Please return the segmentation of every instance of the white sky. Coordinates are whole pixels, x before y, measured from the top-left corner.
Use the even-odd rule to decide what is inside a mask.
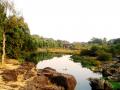
[[[71,42],[76,41],[87,41],[91,39],[92,37],[96,37],[101,38],[106,37],[107,39],[116,38],[120,37],[120,0],[14,0],[16,6],[18,11],[19,10],[22,11],[24,17],[30,28],[32,34],[37,34],[44,37],[48,37],[52,38],[57,39],[67,40]]]

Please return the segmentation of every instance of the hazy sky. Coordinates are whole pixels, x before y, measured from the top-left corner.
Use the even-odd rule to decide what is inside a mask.
[[[23,14],[24,17],[30,28],[32,34],[38,34],[41,36],[48,37],[56,39],[61,39],[71,41],[69,42],[76,41],[87,41],[91,39],[92,37],[96,37],[101,38],[105,37],[109,39],[113,38],[117,38],[120,37],[120,0],[14,0],[14,1],[18,11],[19,9]]]

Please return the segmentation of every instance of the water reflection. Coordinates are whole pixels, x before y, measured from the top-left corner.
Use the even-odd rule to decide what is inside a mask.
[[[97,77],[97,78],[101,77],[101,75],[96,73],[94,73],[88,69],[87,68],[83,68],[80,63],[76,63],[71,60],[70,59],[70,55],[64,55],[66,56],[59,57],[55,57],[49,60],[40,61],[37,65],[37,68],[41,69],[46,67],[50,67],[55,69],[60,72],[73,75],[76,79],[77,81],[77,85],[75,90],[91,90],[91,88],[89,84],[89,80],[88,82],[87,78],[92,77]]]
[[[44,52],[33,52],[28,56],[27,55],[26,60],[33,62],[37,64],[39,61],[51,59],[54,57],[61,57],[63,55],[61,54],[52,53]]]

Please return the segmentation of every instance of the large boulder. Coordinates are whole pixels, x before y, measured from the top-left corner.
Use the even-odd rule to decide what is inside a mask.
[[[45,68],[42,70],[41,71],[42,74],[49,78],[50,81],[58,86],[64,87],[65,90],[74,90],[76,85],[76,81],[74,77],[71,75],[60,73],[59,73],[55,70],[51,68],[47,67],[48,68]]]
[[[32,80],[28,81],[26,85],[25,86],[20,88],[20,90],[74,90],[76,85],[76,81],[74,77],[71,75],[59,73],[54,69],[47,67],[48,68],[40,69],[38,70],[36,76],[34,76],[34,78]]]
[[[64,90],[64,88],[62,87],[60,87],[56,85],[52,85],[48,79],[48,78],[43,75],[39,75],[41,76],[35,76],[32,80],[28,81],[26,85],[25,86],[20,88],[19,90]]]

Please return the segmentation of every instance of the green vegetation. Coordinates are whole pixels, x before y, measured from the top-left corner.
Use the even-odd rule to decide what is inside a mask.
[[[85,49],[81,50],[80,54],[78,55],[73,55],[72,57],[75,62],[81,62],[83,66],[90,67],[95,66],[99,66],[100,65],[100,61],[107,61],[112,60],[112,55],[109,51],[108,48],[103,47],[100,45],[96,45],[92,44],[94,45],[89,49]]]
[[[74,55],[70,57],[74,60],[73,61],[77,62],[81,62],[82,66],[85,67],[90,68],[94,66],[99,66],[100,65],[100,61],[97,60],[93,57],[86,56],[88,57],[84,56],[79,57],[78,55]]]
[[[120,89],[120,82],[109,81],[111,84],[113,89],[116,90]]]
[[[105,37],[103,40],[98,38],[94,38],[92,39],[86,44],[90,47],[86,47],[85,49],[82,49],[79,55],[74,55],[72,56],[74,61],[76,61],[76,57],[77,58],[77,62],[80,61],[81,62],[81,57],[83,61],[82,62],[85,61],[83,62],[87,61],[85,62],[90,61],[88,62],[93,61],[93,62],[100,61],[108,61],[112,60],[113,56],[114,56],[118,55],[114,53],[118,53],[118,51],[116,47],[114,46],[116,45],[112,45],[114,44],[109,42],[111,41],[106,41]],[[114,42],[116,40],[115,38]],[[94,61],[93,59],[94,57]],[[92,67],[92,64],[91,65]]]
[[[85,43],[85,42],[79,43],[81,42],[75,42],[71,43],[67,41],[63,40],[55,40],[51,38],[47,38],[36,35],[31,35],[30,30],[27,24],[22,16],[16,14],[16,12],[13,4],[14,3],[9,0],[0,0],[0,56],[2,64],[4,64],[4,60],[7,58],[10,58],[19,60],[20,62],[29,61],[33,62],[37,64],[40,60],[49,59],[55,56],[59,56],[62,54],[72,54],[71,58],[76,62],[81,62],[84,68],[85,67],[91,68],[92,67],[99,67],[103,61],[112,61],[114,57],[115,58],[119,59],[120,57],[120,38],[108,40],[107,42],[106,38],[101,39],[99,38],[93,38],[89,41]],[[120,82],[116,82],[110,81],[110,82],[115,90],[120,87]]]
[[[102,64],[107,61],[113,61],[115,58],[115,60],[119,60],[120,59],[119,55],[120,57],[120,39],[118,38],[119,39],[114,39],[107,41],[106,41],[105,37],[102,41],[102,39],[93,38],[92,40],[87,43],[87,46],[89,46],[81,50],[80,54],[76,55],[72,55],[71,57],[73,60],[73,61],[77,62],[81,62],[82,66],[85,67],[89,68],[90,69],[97,69],[92,71],[96,71],[98,69],[99,72],[99,66],[100,68]],[[117,90],[120,89],[120,82],[113,81],[109,81],[110,80],[106,79],[111,83],[113,90]],[[104,79],[107,77],[103,77]]]
[[[104,53],[99,54],[97,58],[98,60],[103,61],[108,61],[112,60],[112,55],[109,53],[104,52]]]
[[[13,2],[11,2],[7,0],[6,1],[2,0],[0,3],[0,42],[0,56],[2,59],[7,58],[12,58],[16,59],[25,60],[27,56],[29,56],[34,52],[40,52],[42,51],[56,53],[75,54],[79,54],[80,59],[81,61],[81,57],[81,56],[84,56],[84,58],[82,57],[82,59],[85,59],[84,62],[90,60],[91,62],[91,64],[89,62],[89,65],[93,65],[95,64],[92,64],[95,60],[104,61],[112,60],[113,57],[117,57],[120,53],[120,39],[114,39],[107,41],[106,38],[102,39],[97,38],[93,38],[89,41],[86,43],[75,42],[71,43],[67,41],[63,40],[55,40],[51,38],[46,38],[36,35],[31,35],[30,32],[29,28],[23,17],[14,13],[16,12],[14,7]],[[7,9],[12,13],[8,15],[6,10]],[[94,57],[94,60],[93,58],[91,57]],[[77,61],[79,61],[78,58]],[[92,61],[91,59],[92,58]]]
[[[71,43],[67,41],[63,40],[55,40],[51,38],[46,38],[36,35],[31,35],[30,32],[29,28],[26,22],[25,22],[23,17],[19,15],[17,15],[14,6],[13,2],[12,2],[8,0],[1,0],[0,3],[0,59],[1,57],[3,62],[5,59],[6,58],[10,58],[17,59],[21,61],[24,61],[28,55],[28,57],[31,62],[30,58],[34,51],[36,54],[38,53],[40,49],[44,49],[48,51],[46,52],[61,53],[67,53],[71,54],[75,52],[76,53],[75,49],[76,50],[79,50],[81,46],[80,43]],[[9,13],[6,11],[7,9],[9,12]]]

